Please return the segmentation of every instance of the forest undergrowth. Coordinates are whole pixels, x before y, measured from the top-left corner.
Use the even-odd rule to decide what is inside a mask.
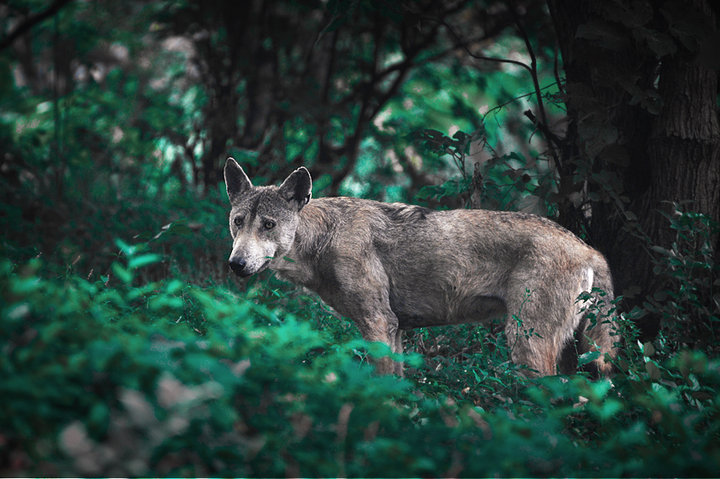
[[[585,373],[529,379],[510,361],[504,333],[492,324],[418,329],[406,335],[406,378],[374,375],[371,358],[390,353],[383,345],[365,343],[350,321],[337,315],[315,296],[266,274],[245,283],[224,276],[225,228],[215,216],[222,208],[210,201],[193,203],[183,220],[161,225],[176,205],[156,215],[133,215],[115,230],[91,232],[90,238],[119,235],[133,226],[156,222],[155,229],[139,230],[131,237],[74,249],[71,239],[59,241],[54,256],[34,253],[6,239],[0,269],[2,374],[0,393],[6,400],[0,415],[3,475],[136,475],[367,476],[613,475],[713,475],[720,463],[719,414],[720,364],[711,338],[702,345],[683,342],[690,326],[702,324],[690,315],[704,314],[697,306],[709,289],[698,273],[717,274],[702,256],[711,231],[702,217],[678,211],[671,224],[679,237],[672,251],[659,251],[657,268],[675,288],[647,302],[646,310],[616,311],[619,352],[614,376],[595,380]],[[655,340],[641,343],[633,319],[649,313],[664,315],[664,328]],[[579,358],[580,366],[594,358],[590,353]]]

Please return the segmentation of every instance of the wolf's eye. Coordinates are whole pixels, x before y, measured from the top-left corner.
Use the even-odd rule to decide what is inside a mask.
[[[235,226],[239,228],[242,228],[243,224],[243,218],[238,216],[239,217],[235,217],[233,221]]]
[[[270,230],[274,228],[276,225],[276,223],[274,221],[270,220],[266,220],[264,223],[264,227],[266,230]]]

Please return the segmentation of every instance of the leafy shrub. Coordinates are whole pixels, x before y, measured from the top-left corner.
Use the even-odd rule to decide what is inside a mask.
[[[665,286],[654,297],[648,298],[644,305],[645,310],[659,315],[662,319],[664,332],[670,337],[667,346],[675,349],[688,346],[700,348],[712,354],[717,354],[720,335],[720,266],[715,260],[713,254],[713,243],[720,234],[720,226],[705,215],[686,210],[679,204],[673,203],[672,214],[664,213],[673,236],[670,248],[666,248],[656,245],[650,245],[654,255],[654,271]]]
[[[384,348],[363,342],[338,319],[318,308],[315,313],[331,331],[318,331],[290,311],[309,298],[286,296],[279,299],[252,292],[242,297],[221,288],[200,288],[178,279],[147,283],[140,272],[158,258],[140,249],[124,247],[127,257],[112,267],[114,275],[93,282],[70,274],[62,280],[41,279],[42,263],[38,260],[17,267],[4,260],[0,266],[1,301],[0,336],[3,408],[0,412],[2,472],[17,475],[294,475],[352,476],[463,475],[713,475],[720,461],[718,398],[720,364],[699,352],[683,352],[666,361],[656,361],[646,345],[629,350],[633,355],[613,380],[593,381],[581,375],[523,380],[509,367],[495,379],[489,377],[493,351],[468,368],[465,375],[432,376],[430,368],[411,357],[411,380],[374,375],[364,356],[382,354]],[[479,407],[455,392],[472,375],[468,387],[488,395]],[[651,360],[657,368],[644,367]]]

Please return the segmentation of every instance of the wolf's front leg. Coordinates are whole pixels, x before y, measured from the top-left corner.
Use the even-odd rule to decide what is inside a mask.
[[[398,353],[402,354],[404,352],[403,348],[402,339],[402,330],[397,329],[395,337],[395,344],[393,349],[393,353]],[[394,361],[394,372],[397,376],[402,377],[404,376],[404,369],[402,361]]]
[[[351,318],[356,324],[365,340],[386,343],[393,353],[402,353],[401,337],[398,318],[390,307],[389,293],[390,289],[389,280],[379,259],[375,255],[369,254],[360,258],[350,255],[339,257],[335,262],[333,277],[337,283],[335,287],[320,294],[324,299],[342,314]],[[377,372],[381,374],[396,374],[403,376],[402,363],[397,363],[387,356],[375,361]],[[353,247],[353,250],[369,250],[361,245]]]
[[[361,316],[357,319],[353,318],[358,326],[365,340],[385,343],[389,346],[392,353],[402,353],[401,331],[398,328],[398,321],[395,315],[389,310],[384,312]],[[403,366],[402,362],[394,361],[388,356],[374,360],[378,374],[394,374],[403,377]]]

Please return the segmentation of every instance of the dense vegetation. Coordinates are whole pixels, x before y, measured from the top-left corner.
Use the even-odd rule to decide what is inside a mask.
[[[717,60],[707,54],[708,43],[717,40],[717,10],[704,1],[630,2],[506,2],[204,1],[112,2],[22,0],[0,4],[0,398],[0,473],[4,475],[359,476],[712,476],[720,469],[720,269],[718,262],[720,167]],[[371,358],[389,353],[384,346],[363,342],[354,326],[309,293],[265,273],[244,282],[228,276],[229,233],[221,167],[226,156],[235,156],[259,183],[276,182],[301,163],[314,173],[314,196],[341,194],[432,206],[518,209],[553,217],[607,254],[620,285],[613,309],[621,349],[612,378],[594,379],[585,374],[529,379],[511,362],[502,329],[493,324],[417,329],[405,337],[406,378],[374,375]],[[688,171],[673,182],[668,155]],[[580,46],[600,53],[577,57]],[[581,366],[593,359],[592,353],[577,358]]]

